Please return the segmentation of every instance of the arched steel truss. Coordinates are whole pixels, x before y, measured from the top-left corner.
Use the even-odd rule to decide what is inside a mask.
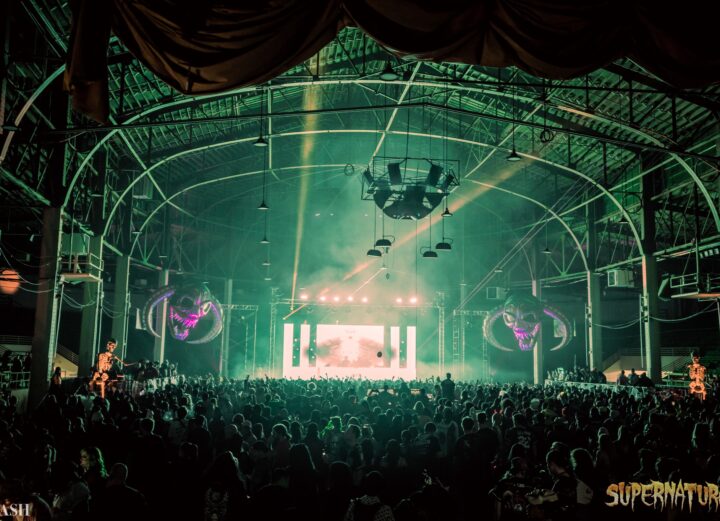
[[[558,104],[552,104],[555,110],[605,123],[635,135],[651,143],[662,145],[662,141],[656,137],[630,125],[606,116],[595,114]],[[245,87],[227,92],[210,95],[186,97],[166,103],[158,104],[143,111],[125,121],[124,125],[133,123],[160,111],[175,107],[179,108],[184,105],[254,90],[256,87]],[[447,90],[468,92],[510,98],[510,93],[482,88],[429,81],[405,81],[399,80],[391,83],[408,86],[421,87],[442,88]],[[609,198],[631,224],[632,231],[639,248],[642,248],[637,230],[624,208],[610,192],[589,177],[574,169],[528,154],[520,154],[524,157],[545,163],[582,177]],[[385,85],[389,83],[376,79],[327,79],[323,80],[280,83],[267,87],[274,90],[315,85]],[[714,220],[716,228],[720,231],[720,216],[711,195],[702,181],[686,161],[676,153],[669,152],[669,156],[689,175],[706,201]],[[72,176],[62,208],[67,207],[75,186],[97,151],[121,129],[113,129],[102,137],[84,158]],[[64,69],[62,65],[38,87],[25,104],[14,122],[19,125],[33,103]],[[514,93],[516,99],[528,104],[540,104],[540,100]],[[493,145],[455,138],[447,139],[477,146],[491,147]],[[6,137],[3,147],[3,152],[8,149],[14,133],[10,132]],[[441,136],[428,134],[410,133],[417,136],[437,138]],[[313,133],[330,133],[343,131],[313,131]],[[274,138],[298,133],[275,134]],[[144,175],[158,164],[157,163],[140,174]],[[247,138],[233,142],[247,141],[252,138]],[[110,221],[118,203],[111,212]],[[177,153],[169,158],[178,157]]]
[[[134,185],[145,175],[161,165],[178,158],[206,150],[246,142],[252,142],[256,138],[241,138],[185,150],[162,159],[136,177],[119,195],[113,207],[109,213],[104,233],[108,232],[112,220],[123,199],[131,192]],[[529,154],[521,153],[525,158],[541,162],[550,166],[561,169],[584,180],[606,196],[628,220],[629,226],[641,254],[643,250],[638,231],[629,214],[615,196],[600,184],[585,174],[575,169]],[[234,178],[262,174],[262,169],[257,171],[231,175],[200,182],[185,188],[168,197],[167,201],[161,202],[146,218],[139,229],[141,232],[164,204],[169,204],[176,196],[186,192],[190,189]],[[377,134],[385,131],[374,130],[331,130],[301,131],[276,134],[272,139],[302,135],[345,133],[364,133]],[[485,147],[495,149],[494,145],[460,138],[423,133],[411,132],[411,136],[420,138],[441,139],[468,145]],[[276,172],[282,169],[289,170],[303,168],[312,168],[314,165],[297,165],[289,167],[275,168]],[[407,132],[389,131],[388,134],[405,135]],[[133,244],[133,249],[140,235],[138,235]],[[573,239],[579,247],[577,239],[573,234]],[[344,164],[337,167],[344,167]],[[331,165],[323,165],[327,167]]]

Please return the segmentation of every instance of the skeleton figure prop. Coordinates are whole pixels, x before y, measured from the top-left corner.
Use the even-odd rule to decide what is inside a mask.
[[[144,307],[142,316],[145,328],[155,337],[161,337],[154,327],[153,313],[157,306],[164,300],[168,300],[168,308],[167,325],[173,338],[192,344],[200,344],[209,342],[218,336],[222,329],[222,310],[220,304],[212,295],[207,287],[203,286],[186,286],[179,288],[172,286],[165,286],[155,291],[147,301]],[[188,340],[191,333],[202,319],[208,316],[213,320],[213,324],[208,333],[197,339]]]
[[[504,351],[513,351],[513,349],[504,346],[496,339],[493,329],[496,321],[501,317],[506,326],[512,329],[521,351],[529,351],[535,347],[541,326],[541,320],[543,314],[553,319],[558,323],[561,336],[560,343],[551,349],[551,351],[559,350],[567,345],[570,340],[570,324],[567,318],[555,308],[543,304],[534,297],[522,295],[511,295],[502,306],[498,307],[487,315],[483,325],[483,332],[487,340],[495,347]]]

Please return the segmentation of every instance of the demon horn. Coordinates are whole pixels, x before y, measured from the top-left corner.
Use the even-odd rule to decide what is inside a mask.
[[[502,315],[504,310],[504,306],[500,306],[487,315],[483,325],[483,333],[488,342],[496,348],[503,351],[512,352],[513,350],[505,347],[499,343],[494,334],[493,327],[495,323]]]
[[[155,338],[160,338],[160,334],[155,329],[153,323],[152,316],[155,309],[161,301],[168,299],[174,294],[176,290],[174,286],[165,286],[158,289],[149,297],[144,306],[142,315],[143,327],[151,333]]]
[[[550,306],[545,306],[544,311],[543,309],[544,314],[558,322],[561,335],[560,343],[556,346],[550,349],[550,351],[555,351],[564,348],[570,341],[570,337],[569,330],[570,322],[565,316],[565,315],[555,308]]]
[[[210,309],[212,313],[214,322],[212,327],[208,333],[199,339],[193,340],[189,340],[185,343],[192,344],[200,344],[210,342],[219,335],[223,327],[223,315],[221,305],[215,298],[210,300]]]

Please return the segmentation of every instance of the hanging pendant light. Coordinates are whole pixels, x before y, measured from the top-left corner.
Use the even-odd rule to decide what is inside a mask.
[[[437,258],[438,254],[432,248],[432,213],[429,216],[430,221],[429,222],[429,242],[430,246],[421,248],[421,251],[424,250],[422,254],[423,258]]]
[[[384,81],[395,81],[399,79],[399,75],[394,71],[390,58],[386,62],[384,70],[380,74],[380,79]]]

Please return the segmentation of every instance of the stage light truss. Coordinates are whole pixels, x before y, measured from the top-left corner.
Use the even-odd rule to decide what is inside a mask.
[[[371,200],[389,217],[396,219],[419,220],[429,215],[459,184],[458,171],[459,161],[436,158],[427,158],[376,156],[371,164],[362,174],[362,200]]]

